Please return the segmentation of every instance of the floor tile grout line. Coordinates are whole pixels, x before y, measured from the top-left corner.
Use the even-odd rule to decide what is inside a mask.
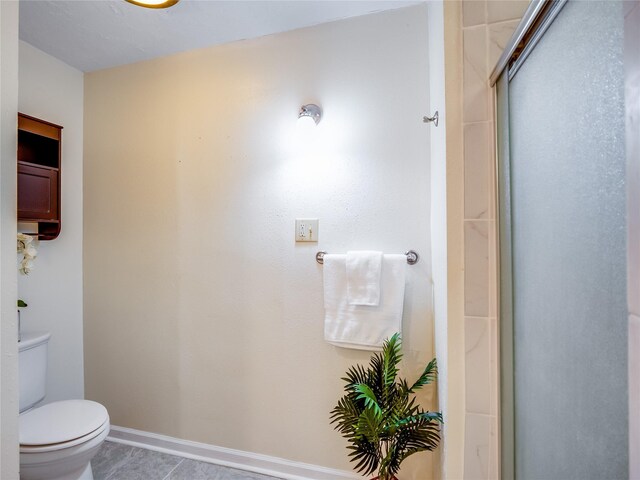
[[[168,480],[173,471],[175,471],[181,463],[183,463],[185,459],[183,457],[167,474],[162,480]]]

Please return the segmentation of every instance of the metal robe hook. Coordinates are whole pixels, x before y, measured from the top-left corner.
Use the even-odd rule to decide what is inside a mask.
[[[424,116],[423,118],[423,122],[425,123],[429,123],[433,122],[436,127],[438,126],[439,118],[439,114],[437,110],[432,117]]]

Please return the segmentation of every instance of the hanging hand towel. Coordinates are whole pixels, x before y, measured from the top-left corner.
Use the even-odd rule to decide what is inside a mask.
[[[350,305],[348,301],[347,288],[346,255],[326,254],[324,258],[323,276],[324,280],[325,330],[325,341],[341,347],[368,350],[380,350],[385,339],[397,332],[401,332],[405,284],[406,255],[383,255],[381,273],[381,284],[380,301],[378,306]]]
[[[380,299],[380,291],[382,260],[382,252],[372,251],[348,251],[346,257],[347,292],[349,305],[359,305],[378,306]]]

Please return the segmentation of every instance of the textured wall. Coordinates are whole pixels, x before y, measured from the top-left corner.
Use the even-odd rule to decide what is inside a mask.
[[[18,78],[18,2],[0,2],[0,153],[2,160],[0,171],[0,275],[0,317],[0,422],[1,426],[0,459],[0,478],[8,480],[17,480],[19,467],[18,446],[18,421],[17,417],[18,403],[17,327],[16,304],[17,291],[16,246],[16,175]]]
[[[422,254],[421,262],[408,270],[404,325],[407,371],[413,376],[433,354],[429,224],[430,192],[428,127],[420,119],[429,111],[427,58],[426,5],[417,6],[87,74],[85,79],[84,268],[86,393],[108,407],[113,424],[335,468],[350,469],[342,440],[328,423],[328,414],[343,389],[339,377],[350,364],[367,360],[369,354],[337,348],[323,342],[322,269],[313,259],[318,248],[340,253],[350,249],[376,249],[400,253],[411,247]],[[312,100],[322,105],[325,114],[314,139],[300,145],[295,126],[299,106]],[[319,244],[294,244],[294,218],[319,217]],[[431,454],[410,458],[402,479],[431,478]]]
[[[52,335],[49,345],[49,357],[46,402],[84,397],[82,289],[82,268],[83,220],[82,209],[83,129],[83,76],[81,72],[21,41],[19,65],[19,111],[24,113],[62,126],[61,200],[62,229],[58,239],[39,242],[38,256],[34,263],[34,268],[28,276],[18,275],[18,296],[30,305],[21,311],[22,331],[50,331]]]
[[[449,176],[453,162],[448,139],[455,136],[456,110],[449,104],[459,101],[459,95],[451,94],[448,82],[454,76],[449,69],[453,64],[446,62],[449,51],[456,48],[455,42],[445,42],[449,29],[457,30],[458,26],[450,17],[451,2],[428,2],[429,63],[430,67],[429,85],[432,109],[430,115],[437,109],[439,113],[439,125],[430,127],[431,163],[431,234],[433,266],[435,334],[436,353],[439,371],[438,396],[439,405],[445,419],[443,434],[446,439],[443,443],[440,469],[435,478],[453,478],[462,476],[462,469],[456,466],[462,465],[464,425],[464,374],[462,358],[463,344],[449,342],[450,338],[458,339],[456,324],[449,321],[456,318],[456,309],[460,308],[456,293],[461,289],[462,281],[450,272],[460,271],[461,261],[457,253],[463,238],[448,227],[458,224],[452,219],[457,209],[454,202],[449,204],[449,198],[456,198],[455,192],[461,195],[462,185],[455,189]]]

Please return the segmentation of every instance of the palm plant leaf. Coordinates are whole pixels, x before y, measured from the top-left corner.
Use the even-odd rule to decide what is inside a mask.
[[[434,450],[437,446],[440,440],[439,431],[439,427],[437,423],[424,420],[417,424],[413,424],[413,428],[406,428],[399,437],[399,442],[402,452],[397,459],[401,462],[409,456],[422,451],[427,451]]]
[[[338,424],[335,428],[344,436],[349,435],[354,433],[360,413],[360,411],[351,399],[350,397],[346,396],[341,398],[330,414],[331,424],[337,423]]]
[[[389,418],[395,423],[406,417],[416,411],[415,398],[409,396],[409,394],[403,390],[399,390],[396,394],[394,401],[389,407]]]
[[[426,367],[422,374],[409,390],[412,393],[435,380],[437,373],[436,359],[434,358]]]
[[[352,452],[349,453],[350,461],[356,462],[355,470],[364,475],[368,475],[376,471],[379,464],[378,457],[377,444],[375,443],[369,442],[365,439],[357,441],[353,441],[351,446],[346,447]]]
[[[361,383],[367,383],[369,376],[368,372],[366,371],[364,367],[358,364],[349,368],[346,373],[345,377],[340,378],[346,382],[345,390],[349,390],[353,385]]]
[[[436,359],[428,364],[419,378],[410,386],[405,379],[398,378],[399,364],[402,358],[400,334],[395,334],[384,342],[382,352],[373,354],[367,367],[356,365],[349,368],[342,379],[345,383],[345,393],[330,413],[331,424],[348,440],[349,459],[356,464],[355,469],[366,476],[376,471],[381,479],[397,473],[403,460],[414,453],[436,449],[440,439],[439,433],[442,416],[439,412],[424,411],[416,402],[415,391],[434,381],[437,375]]]
[[[385,341],[383,345],[382,364],[382,394],[384,399],[388,401],[392,390],[395,385],[397,375],[399,370],[398,366],[402,358],[400,334],[396,333],[389,339]]]
[[[396,444],[391,444],[386,454],[380,462],[379,471],[379,477],[384,478],[386,474],[395,474],[397,470],[393,471],[397,462],[396,460],[398,457],[396,450]]]
[[[374,413],[378,416],[382,415],[382,410],[380,406],[372,389],[367,385],[363,383],[354,385],[354,389],[359,395],[355,398],[359,400],[364,400],[365,406],[373,409]]]
[[[381,431],[382,419],[378,416],[373,408],[367,407],[360,415],[356,427],[356,435],[364,437],[370,442],[378,442],[380,437]]]
[[[397,424],[398,427],[413,423],[419,423],[424,420],[428,422],[434,422],[443,423],[442,416],[440,412],[434,412],[425,411],[409,416],[399,420]]]
[[[373,391],[377,398],[383,399],[384,387],[384,362],[383,353],[377,353],[372,356],[368,370],[369,374],[368,382],[367,383]]]

